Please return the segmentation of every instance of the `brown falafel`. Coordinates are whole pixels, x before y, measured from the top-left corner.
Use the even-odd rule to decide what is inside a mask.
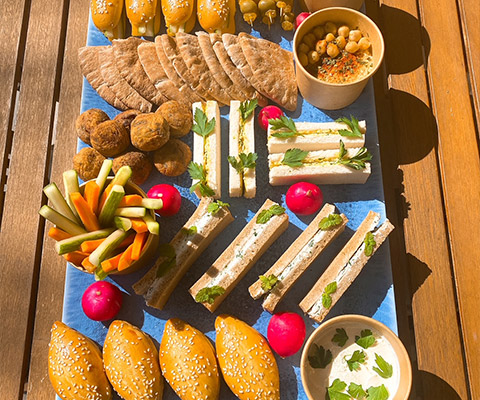
[[[113,157],[121,153],[127,149],[130,144],[129,134],[121,122],[113,120],[109,120],[98,125],[91,134],[90,138],[92,147],[106,157]]]
[[[91,134],[96,127],[99,124],[110,119],[108,115],[103,111],[99,109],[94,108],[88,110],[83,113],[76,119],[75,126],[76,132],[78,137],[86,144],[91,145],[90,138]]]
[[[138,185],[140,185],[145,182],[148,178],[153,167],[153,163],[146,153],[138,151],[131,151],[114,158],[112,167],[115,174],[123,166],[130,166],[132,170],[132,175],[130,179]]]
[[[138,149],[144,151],[154,151],[162,147],[166,143],[168,142],[170,136],[168,123],[161,114],[155,113],[149,113],[145,114],[141,114],[134,119],[131,125],[130,135],[132,144]]]
[[[193,123],[193,116],[190,108],[184,104],[178,102],[174,100],[172,100],[164,103],[157,109],[156,113],[160,113],[166,120],[169,125],[170,129],[170,138],[179,138],[184,136],[189,133],[192,127]]]
[[[160,149],[154,152],[153,159],[155,166],[159,172],[167,176],[177,176],[185,173],[192,158],[192,152],[188,145],[177,139],[171,139]]]
[[[86,181],[97,178],[104,160],[106,158],[96,150],[90,147],[85,147],[80,150],[73,158],[73,168],[78,174],[80,178],[84,181]]]
[[[129,109],[115,116],[113,120],[121,122],[129,134],[130,134],[130,130],[131,124],[136,117],[142,113],[141,111],[133,109]]]

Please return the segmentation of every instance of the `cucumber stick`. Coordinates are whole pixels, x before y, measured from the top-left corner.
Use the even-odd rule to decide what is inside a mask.
[[[76,223],[77,221],[76,217],[73,213],[62,194],[55,183],[53,182],[45,186],[43,190],[45,194],[51,203],[54,209],[67,218]]]
[[[90,262],[97,267],[100,266],[101,262],[108,258],[111,254],[125,238],[128,233],[120,229],[118,229],[113,232],[90,254],[89,259]]]
[[[132,171],[131,167],[127,166],[122,166],[117,172],[114,177],[111,183],[113,185],[111,186],[116,185],[125,186],[125,185],[128,181],[132,175]]]
[[[159,224],[148,212],[143,218],[144,221],[147,225],[149,232],[155,235],[159,235]]]
[[[146,209],[143,207],[124,207],[120,208],[116,208],[115,215],[118,216],[132,218],[141,218],[145,216],[146,214]]]
[[[73,203],[70,198],[70,194],[74,192],[80,192],[77,172],[74,170],[68,170],[63,173],[63,180],[65,192],[65,197],[66,201],[76,218],[77,223],[81,224],[81,221],[77,211]]]
[[[74,236],[86,233],[87,231],[80,226],[64,216],[50,207],[45,205],[39,210],[39,214],[54,224],[59,228]]]
[[[115,216],[114,219],[114,223],[117,229],[121,229],[126,232],[132,228],[132,221],[128,218],[121,217],[117,216]]]
[[[152,198],[142,198],[142,202],[141,205],[147,209],[151,209],[155,210],[162,209],[163,207],[163,201],[162,199]]]
[[[111,225],[113,221],[114,216],[118,206],[125,194],[125,191],[122,185],[114,185],[106,200],[104,205],[100,213],[99,218],[99,222],[101,226],[106,227]]]
[[[56,242],[55,244],[55,248],[58,254],[61,255],[74,251],[78,250],[83,242],[89,240],[94,240],[104,238],[111,234],[114,230],[114,228],[107,229],[103,229],[95,231],[82,234]]]
[[[104,187],[107,180],[107,178],[112,168],[113,162],[113,161],[109,159],[105,159],[107,160],[104,160],[101,168],[96,180],[96,184],[100,187],[100,192],[102,192]]]

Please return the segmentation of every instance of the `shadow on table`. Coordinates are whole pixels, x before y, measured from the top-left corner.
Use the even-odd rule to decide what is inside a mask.
[[[410,397],[411,399],[436,400],[461,400],[461,398],[455,390],[449,384],[439,377],[426,371],[420,370],[416,370],[413,374],[413,382],[412,391]],[[429,388],[429,393],[423,391],[422,387]]]

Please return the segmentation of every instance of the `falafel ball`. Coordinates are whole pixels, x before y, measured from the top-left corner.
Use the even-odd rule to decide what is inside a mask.
[[[141,114],[141,111],[133,109],[131,109],[123,112],[114,117],[114,120],[121,122],[129,134],[130,134],[130,129],[132,121],[139,115]]]
[[[123,166],[130,166],[132,170],[132,175],[130,179],[136,184],[140,185],[146,181],[149,176],[153,166],[152,162],[148,155],[142,152],[138,151],[130,151],[119,156],[113,159],[113,172],[116,174],[119,169]]]
[[[189,133],[192,127],[193,123],[193,116],[191,111],[189,107],[184,104],[178,102],[174,100],[172,100],[164,103],[157,109],[156,113],[160,113],[166,120],[169,125],[170,129],[170,138],[179,138],[184,136]]]
[[[103,163],[105,157],[96,150],[90,147],[85,147],[80,150],[73,158],[73,168],[78,174],[83,181],[86,181],[97,178]]]
[[[113,120],[109,120],[101,123],[92,131],[90,138],[92,147],[106,157],[113,157],[121,153],[127,149],[130,144],[129,134],[121,122]]]
[[[90,136],[94,129],[101,123],[110,119],[108,115],[103,111],[99,109],[94,108],[88,110],[83,113],[76,119],[75,126],[76,132],[78,137],[86,144],[91,145]]]
[[[132,144],[138,149],[144,151],[153,151],[157,150],[167,143],[170,137],[169,128],[168,124],[161,114],[157,113],[149,113],[145,114],[141,114],[134,119],[131,125],[130,135]]]
[[[158,171],[167,176],[177,176],[185,173],[192,158],[192,153],[190,147],[179,139],[171,139],[160,149],[154,152],[153,158],[154,164]]]

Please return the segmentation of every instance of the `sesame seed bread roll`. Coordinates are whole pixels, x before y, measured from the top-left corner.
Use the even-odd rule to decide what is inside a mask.
[[[216,348],[217,356],[224,380],[235,395],[241,400],[280,400],[279,373],[275,358],[265,338],[253,328],[241,320],[228,315],[221,315],[216,318],[215,324],[216,334]]]
[[[160,346],[160,366],[165,379],[176,393],[183,400],[193,400],[198,399],[219,400],[220,378],[214,349],[209,339],[200,331],[180,319],[173,318],[167,321]]]
[[[62,400],[85,400],[89,399],[102,400],[107,400],[112,399],[112,390],[104,371],[100,349],[94,342],[79,332],[69,327],[62,322],[56,321],[52,327],[48,361],[49,377],[55,391]]]
[[[105,370],[110,381],[116,392],[125,400],[161,400],[163,395],[164,382],[160,372],[157,349],[152,341],[146,334],[136,327],[124,321],[116,320],[111,323],[104,343],[103,354]]]

